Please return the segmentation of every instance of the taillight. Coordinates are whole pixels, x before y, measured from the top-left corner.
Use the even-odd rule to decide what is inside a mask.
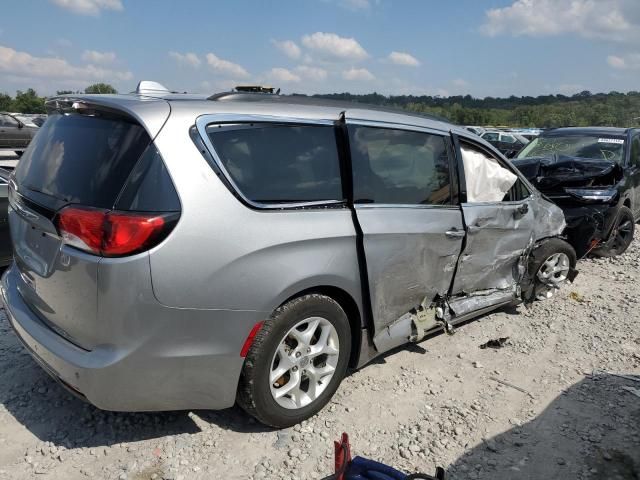
[[[164,239],[172,229],[176,222],[178,214],[138,213],[105,210],[85,207],[69,206],[61,210],[57,217],[57,227],[62,238],[65,243],[88,252],[108,257],[126,256],[146,250],[156,245]]]

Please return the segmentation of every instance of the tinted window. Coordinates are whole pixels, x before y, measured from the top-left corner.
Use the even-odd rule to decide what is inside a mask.
[[[486,133],[481,137],[488,141],[498,141],[499,135],[496,133]]]
[[[131,173],[123,190],[117,202],[116,209],[121,210],[152,212],[169,212],[180,211],[180,204],[177,193],[163,161],[155,145],[151,144],[139,160]]]
[[[509,143],[515,143],[516,141],[515,137],[514,137],[510,135],[502,135],[501,140],[502,142]]]
[[[430,134],[389,129],[353,126],[349,127],[354,187],[354,202],[360,203],[403,204],[448,204],[450,200],[449,162],[446,144],[443,137]]]
[[[334,130],[332,126],[300,126],[269,124],[252,124],[250,125],[210,125],[207,129],[207,133],[221,162],[243,195],[252,201],[262,203],[278,203],[339,200],[343,198],[340,177],[340,167]]]
[[[49,117],[21,159],[16,170],[16,180],[20,188],[26,187],[31,190],[45,194],[68,203],[74,203],[103,208],[112,208],[118,194],[122,188],[134,165],[150,142],[149,136],[140,125],[120,120],[74,115],[64,115],[56,114]]]

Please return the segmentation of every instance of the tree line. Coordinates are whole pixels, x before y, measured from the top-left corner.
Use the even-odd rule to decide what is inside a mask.
[[[481,99],[468,95],[443,97],[437,96],[415,96],[411,95],[385,96],[377,93],[358,95],[346,93],[322,95],[315,95],[313,97],[360,102],[404,109],[420,113],[436,115],[459,125],[483,125],[521,127],[604,126],[625,127],[640,126],[640,92],[634,91],[623,93],[614,91],[607,93],[592,93],[588,90],[571,96],[557,95],[530,96],[501,98],[488,97]]]
[[[634,91],[623,93],[614,91],[607,93],[594,93],[585,91],[572,95],[550,95],[497,98],[492,97],[476,98],[469,95],[444,97],[438,96],[391,95],[387,96],[378,93],[362,94],[340,93],[317,95],[312,97],[365,103],[403,109],[419,113],[435,115],[461,125],[484,125],[522,127],[598,126],[614,126],[619,127],[640,126],[640,92]],[[15,97],[0,93],[0,111],[27,113],[45,113],[44,97],[40,97],[34,89],[29,88],[25,91],[17,91]],[[58,95],[78,93],[96,94],[105,93],[118,93],[114,87],[105,83],[98,83],[89,86],[82,91],[57,91]]]
[[[46,113],[45,104],[46,97],[40,97],[32,87],[24,91],[18,90],[14,98],[5,93],[0,93],[0,112],[9,112],[33,114]],[[57,95],[73,94],[75,93],[79,94],[83,93],[88,94],[98,94],[117,93],[117,90],[111,85],[104,83],[97,83],[89,86],[82,91],[63,90],[57,91]]]

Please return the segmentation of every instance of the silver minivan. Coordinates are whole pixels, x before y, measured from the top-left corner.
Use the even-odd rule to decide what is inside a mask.
[[[492,146],[470,132],[437,119],[361,105],[263,93],[229,92],[209,97],[170,93],[154,82],[142,82],[132,95],[59,96],[48,101],[49,117],[24,154],[10,182],[9,217],[15,261],[2,278],[1,293],[12,327],[36,361],[66,388],[100,408],[119,411],[141,411],[228,408],[236,402],[262,422],[277,427],[290,426],[318,412],[333,396],[348,368],[359,368],[381,353],[408,342],[418,342],[437,330],[453,331],[455,324],[505,305],[547,297],[575,276],[576,253],[561,237],[565,224],[561,210],[541,196]]]

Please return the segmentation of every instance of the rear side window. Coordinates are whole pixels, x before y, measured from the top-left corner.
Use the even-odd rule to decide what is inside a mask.
[[[354,195],[354,203],[402,204],[407,205],[443,205],[451,203],[449,159],[446,143],[444,137],[426,133],[372,127],[350,126],[349,133],[353,173]]]
[[[251,201],[259,203],[287,203],[343,200],[338,153],[334,129],[330,126],[311,126],[272,124],[237,124],[235,125],[209,125],[206,130],[221,163],[241,193]]]
[[[16,180],[20,189],[24,188],[41,193],[67,203],[74,203],[101,208],[112,208],[119,193],[137,161],[150,143],[150,139],[144,128],[137,124],[125,120],[85,116],[76,114],[67,115],[53,114],[48,119],[38,133],[21,159],[16,170]]]

